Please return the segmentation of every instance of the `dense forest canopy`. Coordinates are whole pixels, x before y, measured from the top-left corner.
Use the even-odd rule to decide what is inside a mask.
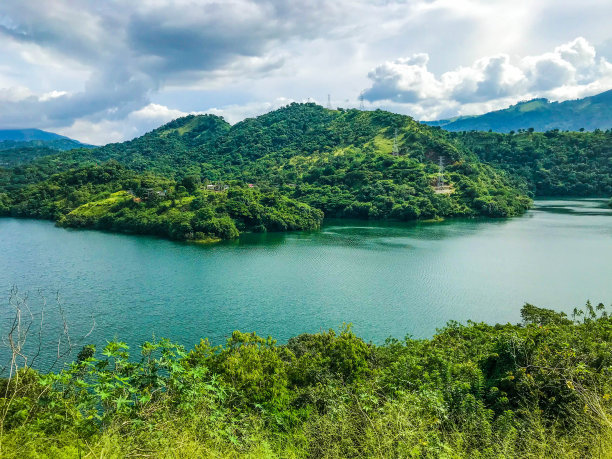
[[[527,181],[531,192],[537,196],[574,196],[579,197],[612,196],[612,130],[603,131],[597,130],[591,133],[581,132],[561,132],[557,130],[540,133],[529,130],[522,130],[516,133],[506,134],[479,132],[462,132],[449,134],[449,138],[454,139],[473,152],[483,161],[523,178]]]
[[[529,180],[532,190],[539,195],[563,193],[576,196],[608,194],[611,156],[609,142],[612,131],[578,132],[564,132],[553,130],[540,134],[529,128],[506,134],[467,132],[445,135],[444,131],[427,128],[407,117],[382,111],[362,112],[355,110],[327,110],[313,104],[293,104],[282,109],[229,126],[223,119],[213,115],[188,116],[176,120],[132,141],[104,146],[94,150],[74,150],[65,154],[47,156],[10,172],[14,183],[32,183],[57,172],[87,161],[98,162],[113,159],[136,171],[149,171],[180,178],[186,175],[199,174],[202,178],[218,179],[221,175],[263,179],[268,164],[278,165],[282,160],[296,156],[313,156],[353,146],[367,152],[391,153],[394,128],[399,128],[399,153],[421,162],[436,163],[437,156],[457,160],[457,150],[469,160],[478,158]],[[604,176],[599,182],[585,180],[585,169]],[[537,180],[555,182],[535,187]]]
[[[18,217],[30,217],[56,220],[60,226],[81,227],[164,236],[173,239],[199,241],[236,238],[242,231],[280,231],[318,228],[323,217],[321,211],[282,195],[275,190],[244,187],[236,182],[209,190],[199,182],[199,178],[190,176],[178,182],[151,174],[139,174],[125,168],[115,161],[109,161],[99,165],[87,165],[54,175],[48,180],[19,189],[11,196],[0,194],[0,211]]]
[[[38,158],[53,155],[58,152],[57,150],[44,146],[34,147],[30,146],[24,147],[22,142],[17,143],[10,141],[6,142],[0,142],[0,167],[5,168],[13,167],[30,162]]]

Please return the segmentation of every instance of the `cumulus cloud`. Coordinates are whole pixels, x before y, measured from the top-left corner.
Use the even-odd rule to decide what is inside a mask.
[[[218,108],[211,108],[204,111],[193,111],[187,112],[175,109],[159,104],[151,103],[142,108],[129,113],[125,118],[118,120],[112,120],[106,119],[93,121],[88,119],[79,119],[69,126],[57,129],[57,133],[94,145],[100,145],[111,142],[118,142],[141,135],[177,118],[193,114],[212,114],[222,117],[227,121],[232,124],[248,118],[257,116],[287,105],[296,101],[286,98],[278,98],[271,102],[256,102],[244,104],[234,104]]]
[[[612,15],[612,4],[607,0],[585,0],[578,6],[567,0],[496,0],[311,0],[304,2],[280,0],[118,0],[99,2],[84,0],[0,0],[0,128],[36,127],[60,132],[94,144],[129,139],[179,114],[203,111],[222,114],[232,122],[276,108],[282,100],[316,98],[325,102],[328,93],[343,106],[356,106],[362,89],[372,105],[409,114],[421,119],[490,110],[536,94],[556,99],[578,97],[609,88],[612,57],[609,27],[601,18]],[[597,45],[597,51],[585,38],[554,47],[581,34]]]
[[[71,91],[52,89],[36,96],[29,88],[17,87],[0,89],[0,127],[20,127],[29,125],[60,126],[72,125],[77,119],[91,122],[126,118],[151,102],[151,96],[165,86],[197,83],[202,80],[230,78],[234,74],[266,75],[283,66],[284,58],[274,46],[289,40],[314,38],[325,32],[325,21],[317,20],[316,15],[324,11],[333,12],[335,7],[322,0],[317,0],[308,5],[277,0],[210,0],[188,1],[152,0],[140,2],[121,0],[93,4],[85,0],[54,0],[47,2],[4,0],[0,5],[0,41],[17,49],[21,59],[34,66],[37,60],[72,64],[87,67],[90,77],[84,82],[82,90]],[[32,51],[37,55],[35,59],[30,58]]]
[[[68,137],[75,138],[85,143],[100,145],[110,142],[119,142],[127,138],[132,138],[143,133],[154,129],[174,119],[191,114],[158,104],[151,103],[141,108],[133,111],[121,119],[104,119],[100,120],[84,119],[77,120],[69,126],[57,129],[57,132]],[[192,112],[193,115],[199,112]]]
[[[367,74],[373,85],[363,92],[364,99],[374,103],[390,103],[396,106],[404,104],[418,116],[431,117],[446,116],[502,107],[519,100],[535,97],[546,97],[556,100],[564,100],[597,93],[612,87],[612,64],[603,57],[598,57],[595,48],[585,38],[581,37],[556,47],[552,52],[515,59],[506,54],[501,54],[478,59],[470,67],[460,67],[437,76],[428,69],[429,55],[420,54],[383,63]]]

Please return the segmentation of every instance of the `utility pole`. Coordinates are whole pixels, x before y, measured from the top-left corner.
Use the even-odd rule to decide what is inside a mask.
[[[444,186],[444,160],[443,156],[439,156],[439,172],[438,176],[437,185],[436,186],[438,190],[442,189]]]
[[[398,132],[397,128],[395,129],[393,145],[392,150],[392,155],[395,156],[399,156],[399,149],[397,139]]]

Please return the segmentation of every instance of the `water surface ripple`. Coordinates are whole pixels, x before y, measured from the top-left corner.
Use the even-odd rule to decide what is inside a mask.
[[[351,321],[357,334],[379,343],[387,337],[429,337],[449,320],[497,322],[519,322],[519,308],[526,302],[568,311],[588,300],[612,303],[612,212],[601,199],[580,200],[541,200],[525,216],[507,220],[460,220],[437,223],[400,224],[328,220],[321,231],[283,234],[250,234],[237,241],[210,246],[189,245],[154,238],[55,228],[52,223],[32,220],[0,219],[0,292],[3,317],[11,316],[6,301],[12,284],[28,294],[34,309],[38,306],[37,291],[48,297],[47,332],[49,336],[61,328],[52,298],[58,291],[74,337],[86,333],[95,319],[96,326],[88,341],[100,343],[115,336],[133,345],[159,335],[191,346],[205,336],[219,344],[235,329],[273,336],[282,341],[296,334],[337,327]]]

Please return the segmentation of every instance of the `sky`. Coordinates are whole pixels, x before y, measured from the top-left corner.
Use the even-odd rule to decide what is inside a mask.
[[[606,0],[138,0],[0,0],[0,128],[41,128],[97,145],[131,139],[187,113],[214,113],[233,123],[291,103],[310,101],[335,107],[359,107],[361,97],[365,109],[380,108],[427,120],[482,113],[536,97],[559,101],[584,97],[612,89],[612,1]]]

